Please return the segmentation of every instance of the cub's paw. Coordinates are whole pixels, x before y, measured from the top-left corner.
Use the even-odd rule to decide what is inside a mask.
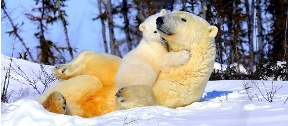
[[[137,107],[148,106],[152,106],[159,105],[157,100],[151,87],[146,85],[129,85],[131,86],[127,86],[120,89],[119,90],[116,94],[116,103],[119,109],[128,109]]]
[[[181,65],[188,63],[189,59],[190,61],[191,56],[190,51],[186,50],[182,50],[176,53],[180,54],[179,55],[178,60],[179,58],[178,62],[180,66]]]
[[[68,65],[64,64],[63,64],[56,66],[54,69],[54,75],[56,78],[63,79],[63,80],[68,79],[68,75],[67,77],[68,71],[67,73],[68,69]]]
[[[61,114],[65,114],[66,112],[67,107],[66,104],[66,100],[62,94],[58,92],[54,92],[52,93],[51,93],[43,103],[44,104],[42,104],[44,108],[50,112]]]

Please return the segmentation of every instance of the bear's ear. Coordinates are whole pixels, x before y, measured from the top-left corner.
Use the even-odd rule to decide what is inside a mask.
[[[209,33],[209,37],[212,38],[216,37],[216,36],[218,32],[218,28],[215,26],[211,26],[213,25],[209,26],[208,25],[208,29],[207,27]]]
[[[163,8],[160,12],[160,14],[164,15],[167,14],[167,11],[164,9]]]
[[[141,23],[139,27],[140,32],[141,31],[144,31],[145,29],[145,24]]]

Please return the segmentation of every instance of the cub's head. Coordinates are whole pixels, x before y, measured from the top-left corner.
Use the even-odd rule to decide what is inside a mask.
[[[162,37],[169,42],[168,43],[168,44],[170,48],[174,51],[184,50],[182,49],[190,50],[191,45],[194,44],[200,44],[200,42],[213,42],[214,44],[214,38],[218,32],[218,28],[209,24],[207,21],[200,17],[190,13],[182,11],[174,11],[170,14],[164,15],[165,16],[158,17],[156,21],[157,29]]]
[[[146,39],[148,41],[162,41],[161,37],[157,30],[156,25],[156,19],[161,16],[166,15],[166,13],[167,13],[165,9],[162,9],[160,12],[150,16],[142,23],[140,24],[139,29],[142,33],[143,35],[143,39]]]

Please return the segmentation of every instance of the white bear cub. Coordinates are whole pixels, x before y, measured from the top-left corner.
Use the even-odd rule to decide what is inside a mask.
[[[116,85],[119,89],[126,86],[133,85],[144,85],[153,86],[158,76],[159,72],[169,72],[172,68],[180,66],[187,63],[190,58],[190,52],[186,50],[182,50],[178,52],[168,52],[167,44],[162,38],[158,32],[157,34],[156,21],[157,17],[162,16],[166,14],[166,10],[163,8],[160,12],[150,16],[141,24],[140,24],[139,28],[143,35],[143,37],[139,44],[135,49],[131,51],[126,55],[123,58],[122,62],[119,67],[116,76]]]

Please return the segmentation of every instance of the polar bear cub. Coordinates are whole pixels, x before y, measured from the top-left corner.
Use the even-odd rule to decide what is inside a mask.
[[[162,9],[160,12],[150,16],[141,24],[140,24],[139,28],[143,35],[143,37],[138,46],[133,50],[123,57],[122,62],[119,67],[116,76],[116,85],[119,89],[126,86],[133,85],[144,85],[153,86],[158,76],[159,72],[169,72],[172,68],[180,66],[188,62],[190,58],[190,53],[186,50],[181,50],[177,52],[168,52],[167,42],[163,39],[157,31],[156,24],[156,19],[160,16],[166,15],[166,10]]]

